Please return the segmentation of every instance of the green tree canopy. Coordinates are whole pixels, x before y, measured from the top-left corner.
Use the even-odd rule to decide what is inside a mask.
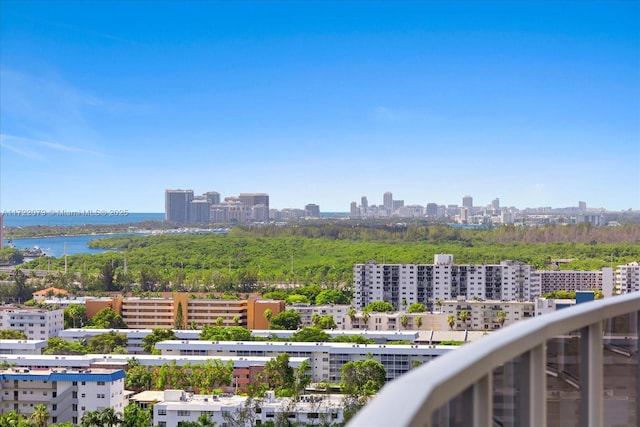
[[[223,327],[216,325],[205,325],[202,329],[199,340],[216,341],[252,341],[251,331],[244,327],[236,326]]]
[[[427,311],[426,306],[422,303],[413,303],[409,306],[408,311],[410,313],[420,313],[425,312]]]
[[[270,324],[270,329],[275,330],[294,330],[298,329],[301,323],[301,315],[297,311],[293,310],[286,310],[281,312],[272,318]]]
[[[27,339],[27,335],[23,332],[18,330],[4,329],[0,331],[0,339],[13,340],[25,340]]]
[[[77,342],[72,342],[61,339],[61,338],[54,337],[47,340],[47,345],[41,354],[48,355],[81,355],[87,353],[87,348],[81,344]]]
[[[118,353],[119,354],[126,353],[127,337],[125,333],[118,333],[115,331],[110,331],[110,332],[92,337],[88,340],[87,350],[89,353],[102,354]]]
[[[265,382],[267,383],[269,388],[274,390],[277,395],[291,395],[295,387],[295,381],[294,370],[289,364],[289,353],[280,353],[274,358],[268,361],[265,365],[263,373]]]
[[[343,342],[347,343],[368,344],[375,344],[375,341],[367,338],[362,335],[339,335],[329,340],[332,342]]]
[[[332,315],[312,315],[312,321],[313,325],[321,329],[334,329],[338,328]]]
[[[349,296],[342,292],[338,290],[330,289],[321,291],[316,297],[315,302],[316,305],[333,304],[349,304],[350,300]]]
[[[142,339],[144,351],[150,354],[155,354],[159,354],[159,351],[156,353],[155,344],[162,341],[171,340],[175,340],[176,338],[175,332],[171,329],[155,328],[152,329],[152,333],[146,336]]]
[[[365,307],[363,311],[370,312],[391,312],[395,311],[395,310],[392,304],[388,302],[384,301],[374,301],[369,304]]]
[[[107,307],[97,312],[91,319],[92,328],[103,329],[126,329],[127,327],[121,316],[117,313],[110,307]]]
[[[306,295],[296,294],[291,294],[285,300],[287,305],[300,304],[310,304],[310,300],[309,299]]]
[[[75,328],[79,328],[90,325],[90,323],[87,317],[86,308],[84,305],[76,304],[70,304],[64,311],[64,329]]]
[[[344,364],[341,370],[341,380],[340,385],[343,392],[350,395],[359,396],[367,396],[375,394],[385,384],[386,371],[383,365],[379,362],[371,358],[363,360],[348,362]]]
[[[329,334],[328,334],[321,329],[317,327],[305,327],[300,330],[294,333],[292,337],[292,341],[301,342],[327,342],[330,338]]]

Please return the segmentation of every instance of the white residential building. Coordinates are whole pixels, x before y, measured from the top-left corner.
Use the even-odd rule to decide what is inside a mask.
[[[123,370],[109,370],[95,369],[79,371],[70,371],[66,369],[39,369],[11,368],[0,372],[0,412],[15,410],[24,415],[29,416],[37,405],[44,404],[50,415],[49,423],[57,423],[70,422],[77,426],[85,412],[100,410],[110,407],[118,414],[122,414],[124,409],[124,382],[125,374]]]
[[[354,269],[355,307],[361,310],[373,301],[386,301],[392,304],[396,310],[402,310],[414,303],[423,303],[429,310],[433,310],[437,301],[456,299],[460,296],[466,299],[531,300],[540,294],[539,277],[533,274],[534,268],[519,261],[503,261],[498,264],[479,264],[455,265],[451,254],[435,254],[433,265],[419,264],[378,264],[372,261],[364,264],[355,264]]]
[[[313,381],[339,383],[342,365],[350,361],[365,360],[370,356],[382,363],[386,369],[387,381],[394,379],[407,372],[411,369],[413,364],[424,364],[456,347],[427,345],[415,345],[358,344],[325,342],[258,342],[254,341],[234,342],[198,341],[163,341],[156,344],[155,348],[161,351],[162,355],[185,356],[204,356],[215,357],[226,356],[249,357],[275,357],[282,353],[288,353],[290,357],[308,358],[311,366],[311,373]]]
[[[0,330],[5,329],[15,330],[24,332],[29,340],[45,340],[57,336],[59,331],[63,330],[64,322],[64,311],[61,309],[53,310],[17,308],[8,308],[10,309],[0,310]]]
[[[248,402],[246,396],[228,395],[219,396],[213,395],[196,395],[180,390],[164,390],[163,399],[153,405],[153,420],[160,427],[177,427],[180,422],[195,422],[203,415],[208,416],[210,421],[214,422],[218,425],[252,426],[265,424],[270,421],[278,425],[285,425],[302,423],[306,425],[334,425],[342,422],[344,405],[343,396],[333,395],[304,395],[297,399],[289,398],[275,398],[273,392],[267,392],[265,398]]]
[[[501,301],[459,300],[455,301],[443,301],[441,308],[441,330],[450,329],[448,319],[452,314],[457,319],[453,329],[462,330],[489,331],[504,327],[519,321],[531,318],[535,316],[535,302],[527,301]],[[468,316],[465,323],[460,318],[460,312],[466,311]],[[504,318],[500,315],[500,311],[504,313]]]
[[[42,351],[47,345],[47,340],[19,340],[10,339],[6,340],[0,340],[0,355],[40,355]]]
[[[615,285],[617,293],[625,293],[637,291],[640,291],[640,263],[636,262],[632,262],[625,265],[618,266],[616,272],[615,277],[616,285]]]

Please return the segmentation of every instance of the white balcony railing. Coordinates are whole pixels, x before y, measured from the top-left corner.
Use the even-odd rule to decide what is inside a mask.
[[[558,426],[605,426],[640,425],[640,378],[638,340],[640,325],[640,291],[580,305],[516,323],[440,357],[389,383],[349,422],[348,427],[399,426],[533,426],[537,427]]]

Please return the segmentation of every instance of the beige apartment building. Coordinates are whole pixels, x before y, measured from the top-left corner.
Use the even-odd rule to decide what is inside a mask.
[[[441,320],[441,330],[447,330],[451,328],[448,323],[449,316],[454,315],[457,320],[452,330],[478,330],[491,331],[511,324],[518,321],[534,317],[535,313],[535,302],[531,301],[493,301],[489,300],[485,301],[479,300],[442,301],[440,321]],[[464,323],[460,318],[460,312],[467,311],[468,317]],[[504,316],[500,315],[500,312],[504,312]]]

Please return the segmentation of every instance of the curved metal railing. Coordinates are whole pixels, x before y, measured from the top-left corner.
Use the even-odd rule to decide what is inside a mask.
[[[610,336],[603,339],[605,326],[610,327],[614,323],[611,319],[627,316],[626,332],[615,336],[631,350],[617,351],[631,367],[623,377],[630,382],[626,398],[631,401],[631,413],[622,425],[638,425],[640,418],[638,397],[640,393],[640,372],[638,360],[638,331],[640,327],[640,292],[582,304],[516,323],[440,357],[389,383],[349,422],[348,427],[399,426],[441,426],[445,425],[480,426],[507,425],[544,427],[558,421],[558,425],[603,426],[604,364],[605,349],[611,347],[606,358],[616,351],[614,346],[608,346]],[[553,389],[561,379],[568,388],[573,385],[575,412],[570,425],[552,417],[548,424],[547,404],[550,398],[562,392]],[[507,387],[502,384],[496,385],[494,373],[515,361],[517,366],[510,397],[504,399],[495,397],[506,393]],[[550,370],[547,364],[548,349],[559,349],[558,356],[553,352],[552,360],[564,363],[562,369]],[[504,412],[505,401],[513,405],[511,420],[497,419],[495,412]],[[574,340],[572,344],[557,344],[557,339]],[[547,375],[554,382],[547,386]]]

